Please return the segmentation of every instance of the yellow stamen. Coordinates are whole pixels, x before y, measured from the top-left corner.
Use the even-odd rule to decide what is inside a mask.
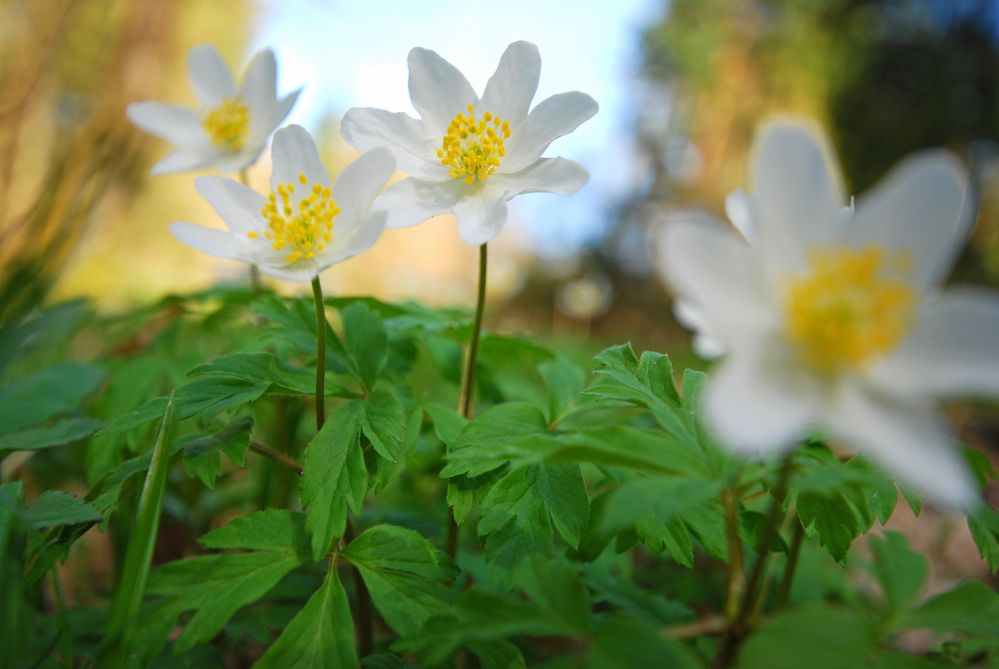
[[[250,121],[249,109],[239,97],[225,98],[219,106],[210,111],[204,118],[202,122],[204,128],[212,142],[216,145],[233,152],[241,150],[245,143]]]
[[[275,250],[282,251],[287,247],[291,248],[284,260],[290,264],[312,259],[332,241],[333,236],[334,218],[341,212],[331,196],[330,189],[320,184],[315,184],[310,188],[304,188],[299,199],[294,196],[294,183],[280,184],[268,197],[268,201],[260,211],[267,221],[268,228],[263,234]],[[308,177],[301,173],[297,178],[303,187],[308,185]],[[255,238],[258,233],[248,233],[249,238]]]
[[[786,335],[796,347],[806,363],[823,374],[834,374],[846,371],[863,369],[866,364],[896,348],[913,327],[917,294],[903,279],[910,264],[904,255],[888,257],[880,247],[872,246],[861,249],[843,248],[822,249],[812,254],[810,273],[789,280],[785,297],[786,319]]]
[[[476,119],[473,104],[468,104],[468,116],[459,112],[449,125],[437,153],[442,165],[448,168],[449,175],[455,179],[460,179],[466,184],[471,185],[477,181],[484,181],[495,172],[506,152],[504,143],[511,135],[509,123],[487,111],[481,119]]]

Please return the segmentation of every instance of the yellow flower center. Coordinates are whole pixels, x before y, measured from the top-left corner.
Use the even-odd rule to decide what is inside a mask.
[[[468,107],[468,116],[460,111],[451,122],[443,139],[441,148],[437,149],[437,155],[453,179],[462,179],[466,184],[470,185],[477,181],[484,181],[496,170],[505,154],[504,141],[510,137],[511,132],[509,123],[487,111],[483,115],[481,119],[477,119],[474,112],[474,105],[470,103]]]
[[[862,369],[866,363],[892,350],[902,341],[913,325],[916,296],[911,287],[899,278],[907,269],[910,260],[903,254],[889,258],[880,247],[872,246],[861,249],[841,248],[822,249],[812,254],[810,273],[793,279],[788,284],[786,296],[786,334],[808,364],[825,375]]]
[[[268,201],[261,211],[269,226],[263,236],[269,240],[276,251],[290,250],[285,259],[290,264],[305,260],[311,260],[333,240],[333,220],[340,212],[329,188],[317,183],[310,187],[306,174],[299,174],[300,190],[297,197],[295,183],[280,184],[269,196]],[[247,235],[252,239],[261,236],[256,232],[251,232]]]
[[[245,143],[250,120],[249,109],[239,97],[225,98],[219,106],[211,110],[204,118],[202,123],[205,130],[214,144],[230,151],[238,151],[242,149]]]

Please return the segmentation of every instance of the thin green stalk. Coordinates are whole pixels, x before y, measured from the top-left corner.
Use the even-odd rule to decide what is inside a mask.
[[[174,404],[171,393],[160,427],[139,501],[135,524],[126,551],[125,562],[108,618],[105,637],[110,644],[99,657],[98,665],[104,667],[126,667],[128,658],[131,633],[142,602],[156,540],[169,467],[170,445],[169,435],[172,427]]]
[[[487,244],[482,244],[479,248],[479,264],[476,308],[470,342],[464,362],[458,405],[458,413],[465,418],[471,418],[474,413],[475,380],[482,321],[484,312],[487,269]],[[452,510],[449,506],[447,529],[445,545],[445,551],[451,558],[455,558],[457,554],[458,538],[458,526]]]
[[[325,394],[324,389],[326,358],[326,330],[327,324],[321,284],[318,276],[313,279],[312,284],[316,316],[317,348],[316,388],[315,392],[316,408],[316,425],[317,431],[321,430],[325,422]],[[373,653],[373,619],[370,595],[357,567],[350,567],[357,595],[360,657],[364,657]],[[349,544],[354,535],[352,524],[348,521],[343,539],[344,545]],[[255,448],[257,452],[272,458],[279,454],[271,449],[264,449]],[[289,464],[282,459],[283,464]]]
[[[782,609],[787,603],[799,559],[804,538],[804,527],[797,518],[792,518],[795,527],[791,545],[790,546],[787,561],[782,579],[779,588],[775,605],[777,611]]]
[[[250,264],[250,280],[252,291],[256,294],[261,292],[261,281],[259,269],[256,265]],[[249,187],[248,168],[244,168],[239,171],[239,179],[242,184]]]
[[[53,585],[53,592],[57,610],[58,631],[58,643],[63,664],[67,669],[71,669],[73,660],[69,645],[68,626],[65,613],[65,603],[60,578],[57,570],[54,565],[51,570]]]
[[[327,325],[322,290],[318,275],[312,282],[313,295],[315,303],[317,344],[316,383],[315,393],[316,413],[316,423],[317,431],[321,429],[325,422],[325,392],[324,388],[326,359],[326,329]]]
[[[725,518],[729,557],[725,617],[730,623],[736,619],[745,587],[745,575],[743,549],[739,531],[738,507],[739,503],[736,489],[728,489],[723,492],[722,500]]]

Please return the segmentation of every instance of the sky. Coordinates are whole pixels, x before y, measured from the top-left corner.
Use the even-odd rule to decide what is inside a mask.
[[[508,43],[522,39],[538,44],[542,59],[541,78],[534,105],[551,95],[570,90],[584,91],[599,101],[600,112],[572,134],[555,142],[545,155],[559,155],[581,162],[591,172],[591,181],[579,194],[567,198],[548,194],[523,195],[510,203],[511,220],[523,239],[542,255],[566,254],[600,236],[610,204],[640,180],[630,125],[635,76],[640,60],[639,41],[641,29],[661,14],[662,0],[508,0],[493,3],[397,0],[334,2],[319,0],[262,0],[252,48],[273,47],[279,60],[279,90],[306,87],[289,120],[314,130],[324,114],[339,116],[352,106],[375,107],[417,115],[408,100],[406,55],[415,45],[432,49],[460,69],[480,94]]]

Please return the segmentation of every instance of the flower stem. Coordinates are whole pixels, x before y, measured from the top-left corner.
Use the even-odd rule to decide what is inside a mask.
[[[461,386],[458,404],[458,413],[465,418],[471,418],[474,412],[475,378],[481,328],[485,304],[485,294],[487,270],[487,243],[479,246],[479,264],[476,308],[470,342],[463,366]],[[452,559],[457,556],[458,526],[454,516],[453,510],[449,506],[445,551]]]
[[[259,269],[256,265],[252,264],[250,266],[250,282],[253,293],[257,294],[261,292],[261,282]],[[239,179],[242,184],[249,187],[248,168],[244,168],[239,171]]]
[[[722,502],[725,517],[729,556],[728,569],[728,582],[725,612],[725,619],[731,623],[737,618],[739,606],[745,587],[745,575],[743,549],[739,531],[738,506],[739,504],[736,489],[730,488],[723,492]]]
[[[317,351],[315,397],[316,409],[316,423],[317,431],[321,429],[325,422],[325,392],[324,388],[326,359],[326,321],[322,290],[318,275],[312,281],[313,296],[314,296],[316,317]]]
[[[791,519],[795,526],[786,564],[775,604],[777,610],[782,609],[786,604],[789,596],[802,546],[804,537],[804,527],[797,518]]]
[[[258,442],[250,440],[249,449],[265,457],[266,457],[300,475],[304,472],[302,463],[287,455],[277,450]]]
[[[315,395],[317,431],[322,429],[325,422],[325,393],[324,389],[326,358],[326,332],[327,324],[321,284],[318,276],[312,280],[312,286],[315,305],[317,342],[316,385]],[[359,572],[355,566],[351,570],[356,591],[359,625],[359,646],[360,656],[365,657],[373,652],[373,621],[370,595]],[[354,536],[353,526],[348,519],[343,539],[344,545],[350,544]]]

